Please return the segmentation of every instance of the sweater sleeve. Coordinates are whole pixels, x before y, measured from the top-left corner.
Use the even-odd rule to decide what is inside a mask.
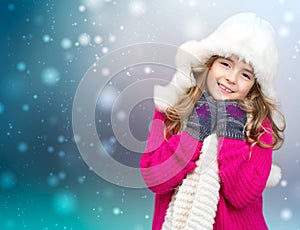
[[[242,140],[231,139],[227,138],[219,138],[219,153],[218,157],[220,178],[221,178],[221,188],[226,198],[231,204],[237,208],[243,208],[256,201],[261,195],[266,186],[266,183],[270,172],[272,161],[272,148],[265,148],[261,147],[257,144],[252,147],[252,151],[250,151],[250,144]],[[272,143],[272,136],[270,132],[266,132],[259,138],[263,143],[270,144]],[[263,126],[270,131],[271,127],[269,120],[264,120]]]
[[[202,142],[200,142],[184,131],[180,134],[176,134],[170,137],[164,138],[164,114],[155,109],[155,111],[151,127],[148,138],[146,149],[141,158],[140,162],[141,172],[145,182],[150,189],[155,193],[163,194],[173,189],[184,179],[187,174],[193,170],[196,166],[195,162],[198,158],[202,147]]]

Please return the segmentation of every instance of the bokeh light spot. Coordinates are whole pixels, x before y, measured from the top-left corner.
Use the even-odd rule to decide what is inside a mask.
[[[280,216],[282,220],[286,221],[290,220],[293,216],[293,211],[292,213],[291,209],[287,208],[285,208],[281,210]]]
[[[72,43],[71,39],[67,38],[63,38],[61,41],[61,47],[66,50],[71,48],[72,47]]]
[[[25,142],[20,142],[18,145],[18,151],[22,153],[24,153],[28,151],[28,144]]]
[[[77,207],[77,203],[78,203],[76,198],[75,195],[69,192],[60,192],[56,194],[55,194],[52,200],[52,205],[53,211],[57,214],[61,216],[68,216],[73,214],[74,213],[75,213]]]
[[[28,104],[24,104],[23,106],[22,104],[22,109],[24,112],[28,112],[30,110],[30,106]]]
[[[21,72],[25,71],[26,69],[26,64],[24,62],[21,62],[17,63],[17,70]]]
[[[0,102],[0,115],[3,114],[5,109],[4,105]]]
[[[59,184],[59,180],[56,175],[55,175],[51,173],[48,177],[47,180],[48,185],[51,187],[57,187]]]
[[[52,67],[48,67],[44,69],[43,68],[42,75],[41,73],[43,83],[47,86],[52,86],[59,82],[60,78],[60,74],[58,70],[56,68]]]
[[[16,179],[15,174],[10,171],[6,171],[0,174],[0,185],[2,189],[10,189],[15,186],[16,182]]]

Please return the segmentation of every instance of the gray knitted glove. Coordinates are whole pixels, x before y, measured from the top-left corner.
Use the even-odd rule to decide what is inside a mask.
[[[187,132],[192,136],[200,141],[202,141],[208,136],[211,134],[215,127],[217,110],[216,101],[206,92],[205,91],[195,105],[194,109],[193,110],[188,119],[185,130]]]
[[[232,100],[225,100],[223,101],[217,101],[217,136],[221,136],[229,138],[238,139],[242,140],[245,139],[244,132],[244,127],[247,121],[246,112],[240,108],[237,102]]]

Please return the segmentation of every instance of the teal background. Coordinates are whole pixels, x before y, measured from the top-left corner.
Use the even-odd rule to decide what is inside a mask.
[[[144,42],[161,42],[169,44],[178,45],[189,39],[200,39],[215,29],[217,25],[230,15],[244,11],[253,11],[271,22],[278,36],[280,59],[278,75],[274,85],[287,120],[286,142],[283,148],[274,153],[274,160],[279,163],[283,171],[283,176],[279,185],[272,189],[266,189],[264,196],[264,211],[270,229],[300,229],[300,209],[299,152],[300,140],[298,135],[300,108],[299,99],[299,88],[300,2],[284,0],[252,1],[245,2],[229,0],[206,1],[202,0],[151,1],[89,0],[62,1],[58,0],[23,0],[15,1],[0,0],[0,205],[0,229],[7,230],[35,229],[46,230],[58,229],[79,230],[117,229],[143,230],[151,229],[151,223],[153,207],[153,194],[146,188],[137,189],[120,187],[104,180],[94,173],[82,159],[74,141],[72,129],[72,104],[78,84],[90,66],[100,58],[121,47]],[[143,112],[137,111],[135,116],[143,115],[143,123],[147,126],[151,120],[153,105],[148,105]],[[147,136],[147,128],[141,129],[140,123],[132,119],[132,128],[143,141]],[[98,127],[105,133],[110,131],[109,125],[101,123]],[[138,166],[138,162],[126,162],[126,156],[122,163]],[[122,150],[111,148],[111,153],[122,154]],[[118,142],[108,142],[108,147],[117,146]],[[105,98],[103,103],[111,103],[110,98]]]

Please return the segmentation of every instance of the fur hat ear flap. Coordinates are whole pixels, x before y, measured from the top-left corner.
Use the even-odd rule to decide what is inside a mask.
[[[162,112],[165,112],[168,107],[175,105],[175,104],[178,100],[179,96],[184,94],[178,89],[177,90],[175,86],[171,81],[169,84],[165,86],[155,85],[154,88],[154,104],[157,109]]]
[[[277,185],[281,179],[282,175],[282,173],[281,169],[278,165],[273,162],[271,168],[270,174],[267,181],[266,187],[273,187]]]
[[[191,40],[184,43],[180,46],[177,52],[176,57],[176,74],[175,74],[173,79],[172,80],[175,86],[182,90],[186,92],[188,89],[196,85],[196,80],[191,73],[193,67],[199,66],[199,65],[203,62],[196,57],[198,57],[198,53],[201,52],[199,45],[199,42]]]
[[[201,62],[202,64],[202,60],[198,59],[198,53],[201,52],[201,46],[199,42],[195,40],[189,40],[179,46],[179,47],[176,54],[176,63],[177,67],[181,67],[185,66],[189,68],[192,66],[193,67],[198,66]]]
[[[180,46],[177,51],[175,60],[176,64],[176,71],[171,81],[168,85],[164,86],[160,86],[158,85],[154,87],[154,102],[156,107],[161,111],[165,111],[167,107],[175,105],[179,98],[185,94],[188,90],[190,88],[196,85],[196,80],[191,72],[193,67],[199,66],[201,63],[197,57],[197,52],[198,54],[200,48],[198,47],[199,42],[195,41],[187,41]]]

